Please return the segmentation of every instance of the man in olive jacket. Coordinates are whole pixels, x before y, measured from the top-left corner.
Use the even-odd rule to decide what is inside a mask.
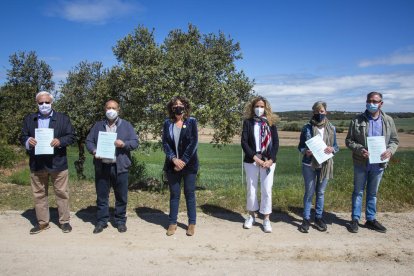
[[[377,194],[380,183],[389,158],[394,155],[398,147],[399,141],[395,125],[393,119],[381,110],[383,103],[382,98],[382,94],[378,92],[371,92],[367,94],[366,106],[366,110],[351,121],[345,142],[347,147],[352,150],[352,154],[354,167],[354,188],[352,196],[352,220],[349,226],[349,231],[353,233],[358,233],[358,223],[361,217],[362,203],[362,199],[365,186],[366,186],[366,205],[365,216],[366,220],[365,227],[382,233],[386,233],[386,228],[376,220],[376,208]],[[384,136],[386,149],[380,156],[382,163],[370,163],[369,158],[370,154],[368,150],[367,137],[372,137],[375,136]]]

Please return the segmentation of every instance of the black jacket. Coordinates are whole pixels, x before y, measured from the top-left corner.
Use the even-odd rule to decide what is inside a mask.
[[[244,162],[248,163],[252,163],[254,162],[253,158],[256,153],[256,144],[254,134],[254,128],[255,120],[252,118],[244,120],[243,125],[243,129],[241,137],[241,144],[245,155],[244,158]],[[278,151],[279,145],[279,141],[277,129],[275,125],[270,126],[272,142],[271,140],[270,157],[275,164],[276,161],[276,156]]]
[[[75,142],[75,132],[68,116],[60,112],[53,111],[52,117],[50,118],[49,127],[54,129],[54,138],[60,139],[60,147],[54,149],[54,155],[35,155],[34,147],[27,150],[30,157],[29,163],[31,172],[36,171],[46,170],[50,172],[57,172],[65,170],[68,168],[66,152],[66,147]],[[29,136],[35,138],[35,130],[38,126],[38,113],[34,113],[27,115],[24,119],[20,140],[24,147]]]
[[[180,173],[197,173],[199,167],[199,163],[197,154],[198,138],[197,122],[195,118],[191,117],[183,121],[183,126],[181,130],[178,145],[178,151],[179,157],[186,165]],[[164,123],[162,137],[163,148],[166,155],[164,167],[164,170],[170,173],[175,173],[174,169],[174,165],[172,159],[176,157],[175,145],[173,131],[174,122],[167,118]]]

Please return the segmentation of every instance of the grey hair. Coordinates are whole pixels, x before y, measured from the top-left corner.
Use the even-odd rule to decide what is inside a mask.
[[[320,107],[324,107],[325,110],[327,110],[327,106],[326,102],[322,101],[318,101],[314,103],[312,107],[312,109],[315,113],[315,111],[318,111],[322,108]]]
[[[367,101],[372,97],[376,95],[378,95],[381,99],[382,102],[383,97],[382,93],[374,91],[367,94]]]
[[[54,101],[54,98],[52,94],[46,91],[41,91],[37,93],[35,97],[36,102],[38,98],[39,97],[43,95],[46,95],[50,97],[51,99],[51,103],[55,102]]]

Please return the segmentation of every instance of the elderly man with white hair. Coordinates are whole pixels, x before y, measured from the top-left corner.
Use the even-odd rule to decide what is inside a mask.
[[[24,118],[21,136],[21,143],[25,146],[30,158],[29,162],[31,183],[37,220],[37,224],[30,230],[30,234],[37,234],[49,228],[49,222],[50,218],[48,200],[48,185],[50,179],[54,189],[58,208],[60,229],[65,233],[71,232],[69,204],[68,169],[66,147],[75,141],[75,132],[68,116],[52,109],[53,97],[49,92],[41,91],[35,97],[39,112],[31,113]],[[46,148],[46,151],[42,151],[41,148]],[[44,135],[38,136],[43,131]],[[53,133],[53,137],[49,136]],[[50,137],[50,144],[48,139]],[[46,141],[46,147],[44,141]]]

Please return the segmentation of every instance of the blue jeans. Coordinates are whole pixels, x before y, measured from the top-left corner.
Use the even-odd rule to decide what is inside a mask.
[[[352,196],[352,219],[359,220],[361,216],[363,192],[366,184],[366,220],[374,220],[376,217],[376,208],[377,194],[379,186],[384,170],[375,169],[368,171],[366,167],[358,166],[354,165],[354,188]]]
[[[181,192],[180,184],[182,179],[184,180],[184,193],[186,202],[188,219],[188,224],[196,224],[196,203],[195,190],[196,174],[171,173],[167,173],[167,177],[170,191],[170,203],[169,224],[177,224],[177,217],[179,209],[179,204]]]
[[[321,170],[319,169],[314,170],[311,166],[307,166],[302,163],[302,173],[304,178],[305,188],[305,192],[303,200],[304,208],[303,215],[304,219],[310,220],[310,216],[312,204],[312,199],[316,191],[315,210],[315,218],[322,218],[324,205],[324,193],[328,182],[328,178],[320,179]]]
[[[109,218],[109,195],[111,186],[113,187],[115,198],[115,212],[114,217],[116,225],[126,224],[126,212],[128,188],[128,172],[117,174],[117,169],[116,164],[108,164],[102,163],[101,167],[98,164],[95,168],[95,182],[97,197],[96,203],[97,205],[97,225],[107,226]]]

